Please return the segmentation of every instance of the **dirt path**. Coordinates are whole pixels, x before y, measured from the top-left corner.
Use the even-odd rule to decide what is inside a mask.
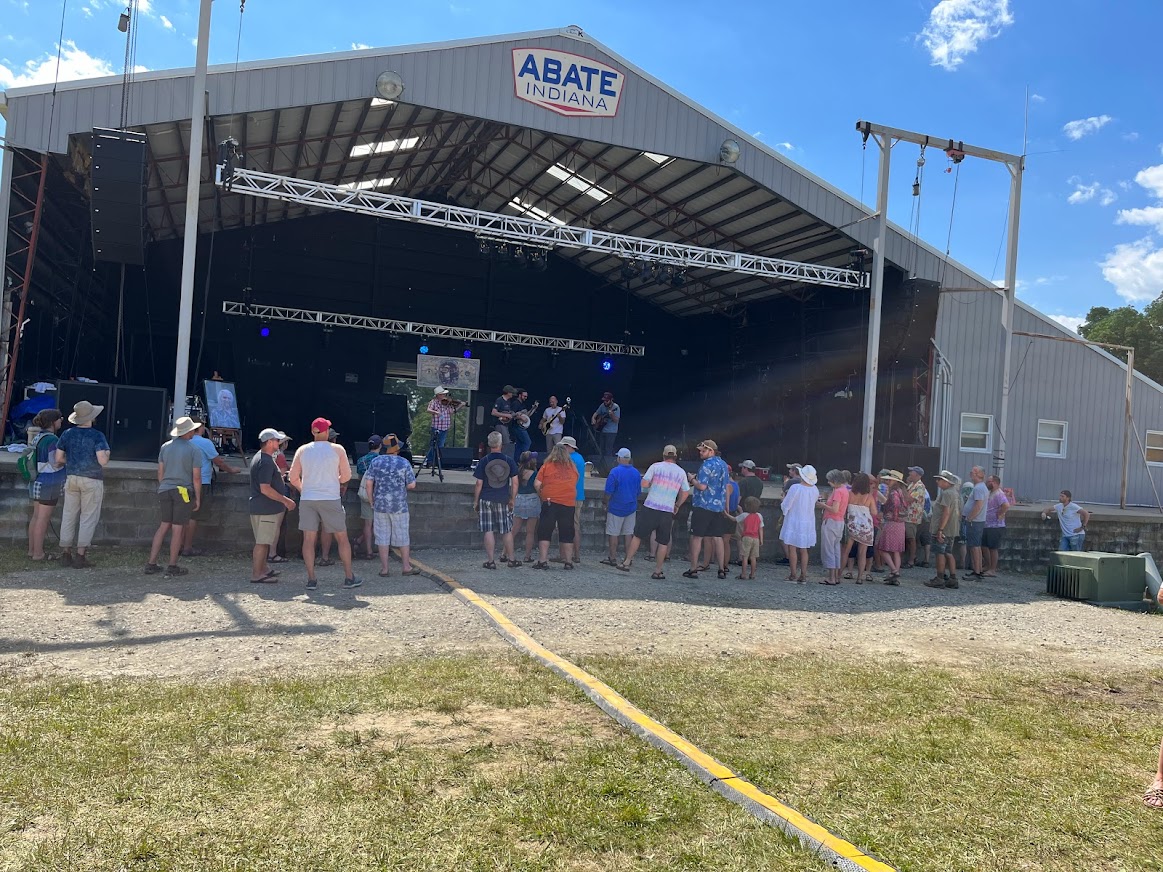
[[[710,572],[696,582],[681,578],[681,564],[669,568],[667,581],[653,582],[644,563],[627,575],[589,559],[573,572],[520,569],[483,570],[479,554],[452,550],[422,552],[418,558],[475,589],[546,645],[566,655],[612,653],[711,656],[804,651],[902,659],[954,666],[1006,666],[1060,671],[1072,668],[1110,672],[1163,669],[1163,617],[1096,608],[1043,596],[1043,582],[1023,576],[964,583],[958,592],[923,588],[924,571],[907,572],[902,587],[795,585],[778,579],[780,567],[762,567],[758,582],[720,581]],[[321,588],[309,597],[302,588],[302,563],[287,563],[281,584],[259,586],[247,584],[247,562],[240,558],[202,558],[189,562],[194,574],[170,582],[126,569],[22,571],[0,577],[0,670],[103,678],[118,675],[167,677],[281,674],[373,665],[380,659],[411,655],[509,650],[478,615],[425,577],[378,579],[376,563],[357,564],[368,581],[356,591],[342,591],[339,567],[320,570]]]

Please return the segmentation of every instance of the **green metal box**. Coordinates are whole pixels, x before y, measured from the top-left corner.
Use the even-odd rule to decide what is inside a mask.
[[[1057,551],[1052,554],[1047,573],[1047,593],[1064,598],[1110,606],[1141,607],[1146,583],[1146,563],[1142,556],[1097,552],[1081,552]]]

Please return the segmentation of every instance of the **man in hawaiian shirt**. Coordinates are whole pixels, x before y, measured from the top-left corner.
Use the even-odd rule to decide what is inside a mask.
[[[382,440],[384,454],[372,461],[364,478],[364,486],[374,510],[373,528],[381,564],[380,577],[389,577],[389,551],[392,546],[398,547],[403,566],[402,575],[420,575],[410,562],[409,511],[406,492],[416,488],[416,479],[411,463],[399,455],[400,441],[395,434],[389,434]]]

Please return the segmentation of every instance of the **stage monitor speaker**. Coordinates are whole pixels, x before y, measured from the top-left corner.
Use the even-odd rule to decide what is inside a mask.
[[[91,221],[94,260],[136,265],[144,264],[147,224],[145,207],[147,184],[147,140],[144,134],[129,131],[98,129],[93,130],[91,177]]]
[[[56,406],[62,413],[65,419],[62,424],[62,431],[74,426],[67,421],[76,403],[84,401],[103,406],[104,410],[92,426],[104,432],[112,447],[112,437],[108,430],[112,403],[112,386],[107,384],[70,381],[59,381],[57,385]]]
[[[898,443],[885,443],[882,447],[882,462],[880,467],[897,470],[906,475],[909,466],[919,466],[925,470],[925,485],[933,491],[932,479],[940,470],[940,448]]]
[[[443,469],[470,469],[472,465],[474,450],[470,448],[454,447],[444,447],[441,451]],[[416,456],[420,456],[425,450],[420,446],[415,447]]]
[[[157,461],[159,446],[169,439],[168,416],[168,394],[164,388],[118,385],[113,388],[113,407],[110,428],[107,433],[111,446],[116,444],[116,456],[118,460],[153,462]]]

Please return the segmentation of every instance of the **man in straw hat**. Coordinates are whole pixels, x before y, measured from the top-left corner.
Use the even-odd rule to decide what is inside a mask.
[[[186,575],[188,570],[178,565],[185,526],[190,520],[193,512],[199,508],[202,494],[201,469],[202,451],[190,441],[201,425],[186,415],[177,420],[171,434],[173,438],[162,445],[158,458],[158,499],[160,522],[152,541],[149,559],[144,569],[145,574],[154,574],[162,571],[157,560],[167,534],[172,530],[168,562],[164,571],[164,578]]]
[[[104,434],[93,427],[93,423],[105,407],[83,400],[75,404],[68,421],[76,426],[62,434],[57,444],[55,454],[56,466],[65,466],[66,476],[60,538],[62,565],[77,568],[87,568],[92,565],[86,558],[86,552],[92,541],[100,515],[103,498],[103,469],[110,460],[110,447]],[[75,557],[73,553],[74,543],[76,547]]]
[[[959,477],[947,470],[943,470],[935,477],[939,491],[937,500],[933,507],[930,530],[932,535],[934,551],[936,555],[936,575],[924,583],[927,587],[955,589],[959,587],[953,550],[953,542],[960,527],[961,509],[958,490],[960,483]]]

